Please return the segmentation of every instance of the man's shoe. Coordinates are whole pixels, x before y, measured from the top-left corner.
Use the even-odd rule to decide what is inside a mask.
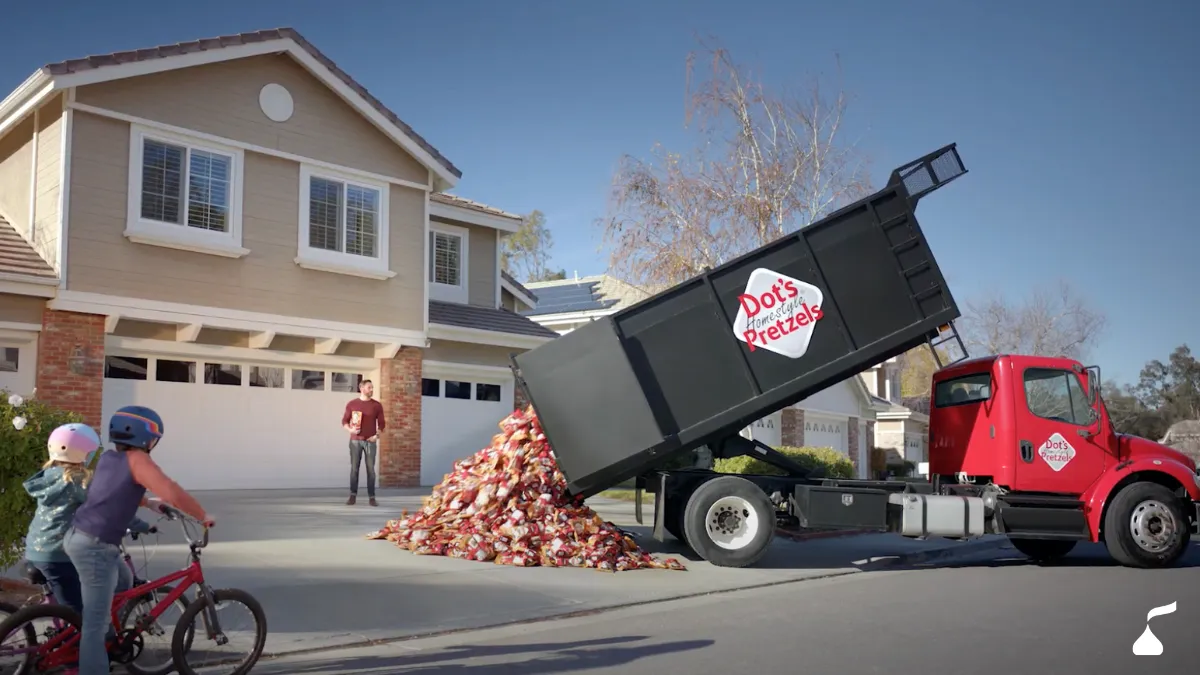
[[[375,497],[370,497],[369,500],[369,505],[373,507],[377,507],[378,505],[377,501]]]
[[[356,504],[356,495],[351,495],[348,499],[346,503],[346,505],[352,505]]]

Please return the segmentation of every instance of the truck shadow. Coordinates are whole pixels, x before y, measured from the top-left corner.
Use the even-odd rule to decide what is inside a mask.
[[[1041,567],[1046,568],[1078,568],[1083,569],[1114,568],[1124,568],[1109,555],[1105,547],[1100,544],[1088,543],[1080,546],[1070,554],[1058,561],[1039,563],[1009,548],[988,558],[967,556],[957,559],[890,565],[887,569],[898,571],[939,569]],[[1168,571],[1174,569],[1200,568],[1200,543],[1195,543],[1188,547],[1188,551],[1171,567],[1160,570],[1137,570],[1141,572]]]
[[[318,662],[288,665],[285,671],[290,675],[331,675],[335,673],[367,673],[371,675],[391,675],[472,673],[537,675],[623,666],[643,658],[707,648],[716,642],[711,639],[705,639],[636,645],[629,644],[645,640],[647,636],[624,636],[618,637],[557,643],[539,643],[484,645],[458,645],[427,653],[392,655],[376,655],[323,660]],[[524,655],[531,657],[514,661],[470,664],[450,662]],[[271,667],[269,672],[284,672],[284,663],[277,668]]]
[[[750,567],[756,569],[773,570],[796,569],[865,569],[862,565],[858,565],[853,562],[868,557],[860,547],[841,547],[822,545],[819,550],[802,541],[793,541],[778,535],[772,542],[764,556]],[[695,553],[689,546],[668,534],[666,540],[661,542],[654,539],[652,527],[644,526],[621,526],[622,530],[631,535],[640,549],[660,559],[675,558],[685,565],[706,564],[702,557]]]

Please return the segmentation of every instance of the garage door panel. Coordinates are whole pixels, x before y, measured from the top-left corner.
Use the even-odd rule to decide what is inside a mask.
[[[162,414],[167,435],[152,455],[165,472],[187,489],[348,488],[349,460],[347,435],[339,424],[345,405],[354,395],[346,392],[203,383],[203,370],[197,369],[197,383],[163,382],[152,380],[106,379],[104,385],[104,419],[124,404],[148,405]],[[290,375],[282,384],[290,387]],[[365,487],[365,471],[360,481]]]
[[[492,438],[500,432],[500,424],[513,410],[513,383],[498,376],[442,373],[432,370],[425,374],[424,393],[422,400],[421,484],[427,486],[440,483],[456,462],[472,455],[491,444]],[[472,398],[447,398],[447,391],[466,393]],[[446,380],[471,385],[447,387]],[[479,400],[494,395],[499,387],[499,400]],[[477,385],[482,383],[491,386],[480,389]]]

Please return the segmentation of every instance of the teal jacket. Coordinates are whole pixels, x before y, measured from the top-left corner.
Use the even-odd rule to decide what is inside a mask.
[[[25,544],[25,558],[31,562],[71,562],[63,549],[63,537],[71,526],[75,512],[86,499],[87,492],[80,479],[70,481],[64,480],[64,469],[52,466],[39,471],[22,484],[30,496],[37,500],[38,506],[27,533]],[[151,526],[135,516],[128,529],[138,532],[147,532]]]

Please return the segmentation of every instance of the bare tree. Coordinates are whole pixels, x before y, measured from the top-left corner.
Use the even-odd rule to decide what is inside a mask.
[[[1049,356],[1063,356],[1081,360],[1086,358],[1102,334],[1107,322],[1103,312],[1092,309],[1084,299],[1078,296],[1067,282],[1063,281],[1050,288],[1039,288],[1020,304],[995,294],[965,303],[963,317],[959,322],[960,333],[970,352],[976,355],[1008,353]]]
[[[611,245],[609,272],[639,287],[672,285],[785,235],[870,192],[865,161],[853,143],[842,142],[842,124],[848,100],[839,87],[830,97],[815,80],[799,94],[772,91],[733,62],[727,50],[701,42],[702,52],[710,58],[711,74],[693,89],[696,53],[687,56],[687,100],[685,124],[693,124],[698,137],[695,149],[687,153],[670,152],[656,145],[650,163],[625,155],[615,175],[609,216],[600,220],[606,244]]]

